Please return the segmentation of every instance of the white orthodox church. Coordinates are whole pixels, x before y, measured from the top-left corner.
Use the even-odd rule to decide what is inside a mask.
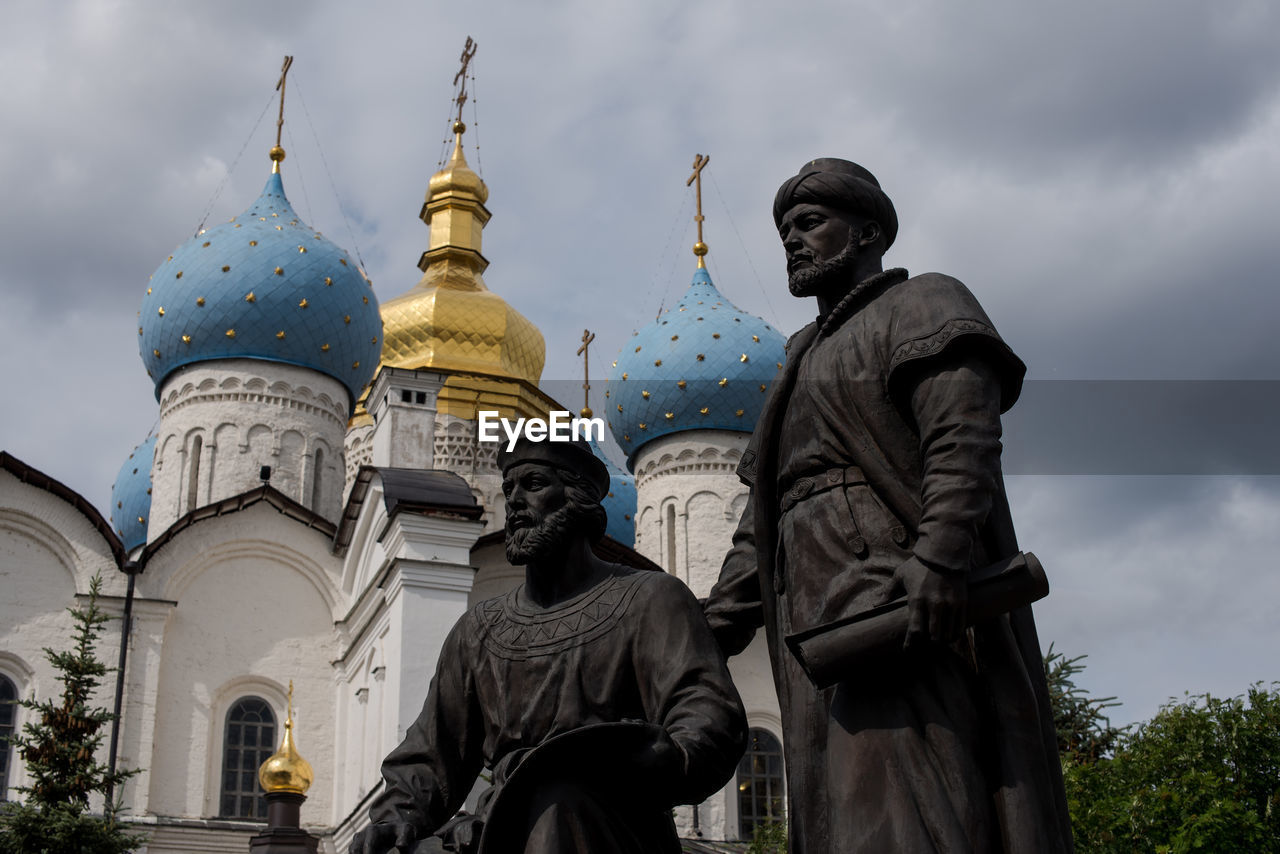
[[[284,194],[278,145],[264,191],[240,216],[199,233],[161,263],[142,294],[137,340],[159,404],[159,427],[128,457],[113,488],[109,522],[73,488],[41,474],[38,463],[0,454],[0,699],[52,696],[59,686],[41,648],[67,646],[72,605],[83,602],[95,573],[103,577],[106,609],[126,619],[109,624],[98,654],[115,664],[125,642],[117,764],[140,770],[121,791],[126,817],[148,832],[147,853],[244,852],[265,816],[256,770],[281,741],[292,681],[295,741],[315,772],[301,818],[327,852],[344,852],[380,785],[379,764],[422,708],[442,640],[466,609],[519,583],[523,572],[505,563],[502,541],[504,510],[494,445],[477,442],[476,413],[489,409],[511,419],[571,408],[539,389],[546,348],[541,331],[486,284],[482,240],[489,190],[465,160],[459,121],[452,157],[430,182],[420,216],[430,231],[418,284],[381,305],[352,257],[300,219]],[[703,264],[701,239],[692,284],[679,303],[623,343],[607,384],[606,415],[632,475],[614,466],[603,557],[673,573],[701,596],[708,594],[747,496],[734,471],[784,352],[782,335],[721,297]],[[752,726],[751,748],[734,781],[698,807],[677,810],[678,826],[693,850],[722,850],[713,843],[748,838],[755,823],[780,817],[783,803],[779,713],[762,637],[730,664]],[[20,758],[0,748],[0,799],[25,782]],[[24,710],[0,704],[0,736],[22,727]],[[99,698],[109,708],[117,687],[112,676]]]

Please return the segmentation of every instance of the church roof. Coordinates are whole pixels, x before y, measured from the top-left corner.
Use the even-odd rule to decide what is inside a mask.
[[[348,499],[334,537],[334,550],[337,555],[344,556],[351,543],[357,523],[375,477],[380,478],[385,509],[389,518],[402,511],[430,514],[442,513],[457,515],[470,519],[479,519],[483,514],[483,508],[476,500],[465,480],[455,473],[439,469],[429,470],[361,465],[349,492]]]
[[[637,450],[658,437],[687,430],[718,429],[751,433],[762,408],[767,387],[784,360],[784,337],[762,319],[741,311],[717,291],[706,268],[699,267],[679,304],[633,335],[614,364],[606,387],[606,414],[611,431],[633,467]]]
[[[467,481],[451,471],[380,467],[376,471],[381,474],[384,502],[389,517],[400,511],[429,511],[451,513],[477,520],[483,513],[483,508],[476,500]]]
[[[126,560],[126,551],[119,537],[95,507],[82,496],[59,481],[30,466],[7,452],[0,450],[0,470],[7,471],[21,482],[46,491],[70,504],[102,535],[117,565],[123,566]]]
[[[268,483],[248,491],[196,509],[179,518],[158,537],[150,541],[138,559],[138,563],[143,566],[157,553],[186,529],[197,523],[242,511],[260,504],[274,508],[282,515],[302,524],[306,528],[314,529],[326,537],[333,537],[337,528],[332,522],[304,505],[285,495]]]
[[[154,273],[143,298],[138,329],[141,355],[159,396],[164,379],[181,366],[204,361],[243,358],[280,362],[310,368],[333,377],[346,387],[353,403],[376,368],[381,349],[382,323],[371,285],[347,253],[301,220],[286,198],[279,173],[271,173],[259,198],[242,215],[199,233],[174,251]]]
[[[122,540],[126,551],[132,552],[136,548],[146,543],[152,491],[151,477],[156,437],[151,436],[133,450],[120,469],[111,491],[110,520],[115,532]]]

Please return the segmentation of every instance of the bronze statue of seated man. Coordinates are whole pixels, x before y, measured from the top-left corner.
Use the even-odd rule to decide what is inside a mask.
[[[479,603],[460,619],[447,638],[422,712],[381,768],[386,787],[370,808],[371,825],[354,838],[350,854],[444,850],[482,854],[572,854],[576,853],[659,854],[680,851],[672,817],[673,805],[700,802],[729,780],[745,747],[746,723],[741,701],[695,598],[681,581],[665,573],[634,569],[600,560],[590,546],[604,534],[606,516],[600,502],[608,491],[608,471],[584,443],[524,441],[500,457],[506,501],[506,551],[509,562],[526,567],[525,582],[507,595]],[[481,795],[475,814],[456,814],[483,768],[492,769],[492,786]]]

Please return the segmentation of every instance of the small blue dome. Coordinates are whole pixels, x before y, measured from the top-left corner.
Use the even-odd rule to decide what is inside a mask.
[[[140,351],[158,398],[165,378],[178,367],[198,362],[234,358],[258,359],[308,367],[337,379],[348,389],[352,406],[378,365],[381,352],[381,318],[371,285],[346,252],[301,221],[285,197],[279,174],[271,174],[261,196],[240,216],[202,232],[178,248],[155,272],[142,302],[139,321]]]
[[[156,437],[152,436],[136,447],[122,466],[112,487],[110,519],[112,527],[123,542],[126,552],[130,552],[147,542],[147,529],[151,499],[151,475],[156,441]]]
[[[784,337],[761,319],[739,310],[716,290],[706,269],[699,267],[680,303],[634,335],[614,364],[606,388],[606,416],[615,439],[628,456],[628,465],[633,468],[636,452],[650,440],[676,432],[700,429],[719,429],[751,433],[761,411],[768,385],[784,362]]]
[[[634,477],[619,467],[606,454],[592,438],[589,443],[594,454],[605,463],[610,475],[610,485],[608,493],[602,502],[608,517],[606,533],[612,539],[630,548],[634,548],[635,536],[635,518],[638,500]]]

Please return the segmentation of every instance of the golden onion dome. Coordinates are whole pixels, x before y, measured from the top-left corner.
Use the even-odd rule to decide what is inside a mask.
[[[384,303],[382,365],[410,369],[433,369],[453,373],[471,373],[538,384],[545,361],[545,340],[536,326],[485,285],[482,274],[489,264],[481,252],[482,229],[492,215],[484,206],[489,191],[481,178],[466,164],[461,142],[465,124],[454,123],[455,145],[449,163],[432,177],[420,216],[430,229],[429,245],[418,263],[424,275],[414,289]]]
[[[289,713],[284,724],[285,730],[280,748],[260,766],[258,774],[260,783],[265,792],[290,792],[300,794],[305,794],[313,782],[314,774],[312,767],[295,749],[292,731],[292,683],[290,683],[290,694]]]

